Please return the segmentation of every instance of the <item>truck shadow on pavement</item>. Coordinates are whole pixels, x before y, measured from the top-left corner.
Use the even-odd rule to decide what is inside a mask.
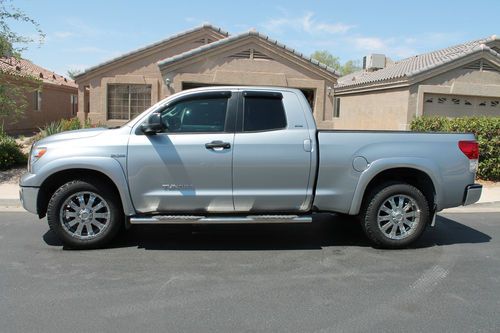
[[[108,248],[116,248],[135,247],[150,250],[181,250],[185,251],[194,250],[217,251],[223,250],[234,251],[289,250],[317,250],[325,247],[344,246],[372,247],[363,233],[360,224],[352,217],[317,214],[311,224],[225,225],[147,225],[135,226],[117,236],[116,240],[112,242]],[[468,243],[486,243],[492,239],[489,235],[451,219],[438,215],[435,228],[428,228],[424,234],[411,248],[423,248]],[[49,230],[43,237],[44,241],[51,246],[63,246],[55,234]]]

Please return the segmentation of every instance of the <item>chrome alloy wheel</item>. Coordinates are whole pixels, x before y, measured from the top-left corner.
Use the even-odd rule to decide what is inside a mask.
[[[73,194],[65,200],[60,209],[60,221],[65,231],[73,237],[80,239],[92,239],[96,237],[108,227],[111,215],[109,206],[105,200],[96,193],[86,191]]]
[[[379,228],[385,236],[391,239],[400,240],[408,237],[414,233],[420,221],[420,209],[416,201],[409,196],[398,194],[399,195],[394,195],[385,200],[378,210],[377,217],[377,224]]]

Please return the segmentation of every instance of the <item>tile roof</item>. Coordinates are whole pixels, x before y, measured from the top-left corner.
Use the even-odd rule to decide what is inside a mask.
[[[74,81],[37,65],[28,60],[11,57],[5,58],[0,58],[0,72],[12,75],[23,77],[30,76],[36,79],[39,79],[46,83],[74,88],[78,87],[77,86]]]
[[[223,35],[229,36],[229,33],[225,31],[218,27],[214,26],[210,24],[203,24],[203,25],[181,32],[159,41],[139,48],[128,52],[121,55],[88,68],[84,71],[75,75],[77,79],[101,67],[115,62],[123,59],[130,56],[152,48],[171,41],[184,36],[204,29],[210,29]]]
[[[367,87],[378,84],[397,82],[404,81],[411,77],[436,68],[443,65],[477,52],[488,51],[494,55],[500,57],[498,53],[485,44],[500,40],[499,38],[494,35],[490,37],[472,41],[435,51],[407,58],[388,65],[386,68],[371,72],[362,70],[339,78],[336,88],[341,89],[345,89],[361,87]]]
[[[190,57],[226,44],[251,36],[255,36],[264,40],[298,57],[309,62],[318,67],[338,77],[339,73],[333,68],[328,66],[285,45],[275,40],[270,38],[266,35],[265,35],[252,30],[247,32],[231,36],[209,44],[204,45],[177,55],[167,58],[158,62],[160,68],[170,64]]]

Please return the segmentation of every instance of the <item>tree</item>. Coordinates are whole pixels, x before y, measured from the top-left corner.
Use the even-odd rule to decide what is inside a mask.
[[[70,69],[67,71],[67,75],[73,80],[75,79],[75,75],[76,76],[81,73],[82,73],[82,71],[77,69]]]
[[[359,60],[348,60],[342,67],[340,72],[341,72],[342,75],[345,75],[361,70],[362,68]]]
[[[325,50],[320,50],[322,51],[315,51],[310,57],[338,71],[340,70],[341,66],[339,61],[339,57],[334,56],[329,52]]]
[[[37,22],[22,11],[12,5],[11,1],[7,0],[0,0],[0,57],[4,62],[7,61],[12,65],[21,58],[21,53],[27,49],[28,45],[35,40],[31,37],[22,35],[11,30],[9,26],[12,22],[24,23],[32,26],[38,36],[38,41],[41,45],[45,36]],[[23,114],[27,105],[27,92],[39,89],[40,83],[38,78],[25,75],[20,76],[18,72],[0,70],[0,116],[9,117],[11,121],[15,120]]]
[[[361,69],[360,62],[356,60],[349,60],[342,65],[341,64],[338,57],[334,56],[329,52],[325,50],[315,51],[310,57],[334,69],[340,73],[341,76],[346,75]]]
[[[28,24],[32,26],[36,32],[40,45],[44,41],[45,35],[41,29],[38,22],[31,18],[19,9],[13,6],[9,0],[0,0],[0,57],[20,57],[22,51],[26,50],[28,44],[34,42],[32,37],[20,35],[10,29],[9,24],[15,21]]]

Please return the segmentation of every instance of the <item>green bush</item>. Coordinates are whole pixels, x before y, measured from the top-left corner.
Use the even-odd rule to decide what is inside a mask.
[[[418,117],[413,120],[410,127],[414,131],[429,131],[452,132],[465,132],[474,133],[479,144],[480,154],[479,162],[478,177],[485,180],[500,181],[500,118],[484,117],[444,118],[446,117]]]
[[[9,136],[0,127],[0,170],[4,170],[18,165],[25,164],[27,161],[27,156],[22,153],[20,145],[16,143],[15,139]]]

